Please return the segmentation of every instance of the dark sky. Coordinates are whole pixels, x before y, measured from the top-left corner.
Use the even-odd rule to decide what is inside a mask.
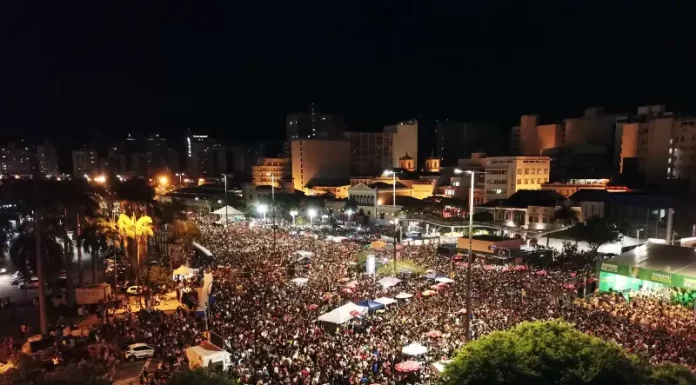
[[[172,138],[189,126],[229,140],[282,138],[285,114],[317,101],[324,111],[344,114],[354,130],[373,130],[386,123],[420,114],[434,118],[443,117],[500,122],[510,126],[522,112],[541,113],[542,121],[580,114],[585,106],[604,104],[611,110],[630,109],[636,104],[665,103],[684,112],[696,111],[693,18],[696,8],[691,1],[539,1],[245,1],[197,2],[155,1],[48,1],[5,1],[0,4],[0,128],[6,138],[20,135],[38,138],[47,134],[61,142],[90,139],[96,131],[108,138],[127,132],[158,131]]]

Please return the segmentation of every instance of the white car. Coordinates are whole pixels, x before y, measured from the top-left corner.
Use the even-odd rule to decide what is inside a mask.
[[[39,280],[38,277],[34,276],[28,281],[23,281],[19,282],[18,287],[20,289],[31,289],[38,288],[39,284]]]
[[[139,286],[131,286],[127,288],[126,293],[130,295],[138,295],[142,290],[143,289]]]
[[[125,353],[125,358],[131,360],[146,358],[150,358],[154,356],[155,349],[143,343],[137,343],[128,346],[128,350]]]

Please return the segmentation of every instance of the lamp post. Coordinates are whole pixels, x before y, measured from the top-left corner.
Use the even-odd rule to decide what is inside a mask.
[[[297,217],[298,211],[296,210],[292,210],[288,213],[291,215],[293,222],[293,227],[297,226],[296,225],[295,220],[296,215]]]
[[[397,173],[401,173],[401,171],[387,170],[383,171],[383,175],[387,176],[391,175],[392,176],[393,186],[393,199],[392,206],[393,210],[395,210],[396,192],[396,175]],[[395,213],[392,214],[395,215]]]
[[[467,281],[466,308],[467,311],[465,325],[466,339],[467,343],[470,339],[470,326],[472,314],[471,307],[471,280],[472,258],[473,225],[474,198],[475,174],[479,173],[484,174],[486,172],[478,172],[469,170],[465,172],[470,175],[469,198],[469,215],[468,238],[469,242],[468,247],[467,268],[467,272],[466,283]],[[460,174],[465,171],[458,169],[454,169],[455,174]]]
[[[275,193],[274,195],[275,183],[274,176],[271,172],[266,174],[271,177],[272,197],[272,215],[273,237],[273,249],[275,252],[276,248],[276,232],[275,211]]]
[[[182,177],[186,174],[182,173],[176,173],[175,175],[179,177],[179,186],[182,187]]]
[[[638,244],[640,240],[640,232],[644,230],[644,229],[641,228],[636,230],[636,244]]]
[[[317,212],[315,209],[309,209],[308,212],[308,214],[310,218],[310,227],[313,226],[313,218],[316,216]]]
[[[348,224],[350,224],[352,214],[354,213],[353,210],[350,209],[346,211],[346,213],[348,216]]]
[[[224,180],[224,186],[225,212],[225,226],[227,229],[228,225],[228,195],[227,178],[227,174],[223,174]]]

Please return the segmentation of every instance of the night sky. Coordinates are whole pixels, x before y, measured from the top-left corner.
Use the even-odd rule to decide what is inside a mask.
[[[587,105],[605,105],[611,112],[647,103],[666,103],[674,110],[696,113],[693,16],[696,7],[689,1],[421,1],[350,1],[224,1],[213,7],[199,0],[195,5],[169,1],[112,2],[10,1],[0,2],[0,125],[4,138],[49,136],[59,143],[91,139],[97,131],[105,138],[120,137],[126,132],[159,132],[173,139],[190,127],[226,140],[283,139],[285,113],[303,109],[314,100],[325,111],[345,115],[350,128],[363,131],[379,129],[383,124],[415,116],[490,121],[512,126],[522,113],[539,113],[543,122],[580,114]]]

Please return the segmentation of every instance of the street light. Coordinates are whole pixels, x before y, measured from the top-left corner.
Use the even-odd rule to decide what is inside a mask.
[[[295,218],[298,214],[298,211],[296,210],[291,210],[289,213],[291,216],[293,220],[293,227],[295,227]]]
[[[169,183],[169,178],[165,175],[161,175],[158,180],[160,184],[161,185],[166,187]]]
[[[471,279],[472,257],[473,227],[474,196],[475,174],[485,174],[485,172],[479,172],[470,170],[465,172],[470,175],[469,198],[469,220],[468,237],[469,243],[468,247],[467,270],[467,283],[466,306],[467,314],[465,323],[466,341],[468,342],[470,338],[471,305]],[[458,169],[453,170],[456,174],[460,174],[465,171]]]
[[[313,218],[317,215],[317,211],[314,209],[309,209],[308,212],[308,214],[310,218],[310,226],[314,225],[313,224]]]
[[[271,177],[272,197],[272,215],[273,237],[273,249],[275,252],[276,248],[276,233],[275,212],[275,196],[274,192],[275,186],[274,174],[270,173],[265,174]]]
[[[640,232],[644,230],[644,229],[641,228],[636,230],[636,244],[638,244],[640,240]]]
[[[106,181],[106,176],[104,175],[100,175],[93,178],[94,182],[101,184],[105,183]]]
[[[393,180],[393,199],[392,206],[395,211],[396,193],[396,175],[397,173],[401,173],[401,171],[387,170],[386,169],[383,173],[384,176],[388,176],[391,175]],[[395,215],[395,213],[392,214]]]
[[[182,173],[176,173],[175,175],[179,177],[179,186],[182,186],[182,177],[186,174]]]
[[[228,225],[228,202],[227,195],[228,197],[227,178],[227,174],[223,174],[224,180],[224,187],[225,211],[225,226],[227,229]]]
[[[350,223],[351,217],[354,213],[352,209],[350,209],[346,211],[346,213],[348,216],[348,221],[350,225]]]
[[[263,220],[265,223],[266,216],[265,218],[265,213],[266,213],[268,208],[267,205],[263,204],[261,204],[257,206],[257,211],[263,215]]]

